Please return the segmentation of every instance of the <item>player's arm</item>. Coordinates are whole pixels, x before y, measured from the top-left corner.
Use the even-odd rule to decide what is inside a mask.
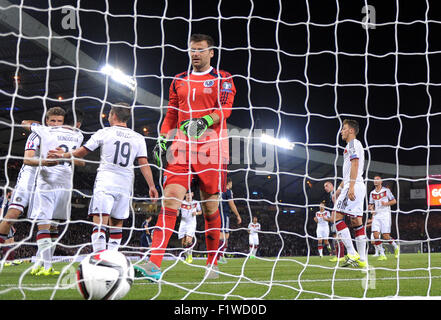
[[[392,206],[396,204],[397,203],[396,199],[392,199],[392,200],[385,202],[383,202],[383,205],[386,206]]]
[[[83,146],[79,148],[69,152],[63,152],[65,151],[61,148],[57,148],[54,150],[50,150],[48,153],[48,158],[53,159],[60,159],[69,160],[73,160],[73,164],[78,165],[84,166],[85,162],[77,159],[81,159],[83,158],[88,154],[91,152],[88,149]]]
[[[230,199],[228,202],[230,208],[235,215],[237,220],[237,224],[241,224],[242,220],[235,204],[233,199]]]
[[[38,121],[34,120],[23,120],[21,123],[22,126],[25,130],[30,131],[31,131],[31,126],[34,124],[42,124]]]
[[[355,200],[355,193],[354,188],[358,172],[359,163],[359,159],[357,158],[355,158],[351,160],[350,180],[349,184],[348,197],[348,198],[353,201]]]
[[[392,206],[396,204],[397,202],[395,198],[394,198],[392,194],[388,189],[388,200],[390,201],[386,201],[382,202],[383,206]]]
[[[176,80],[174,80],[170,86],[169,93],[169,101],[167,111],[160,129],[160,137],[164,137],[166,139],[172,138],[173,130],[177,128],[178,123],[179,103],[179,98],[177,94],[176,87]]]
[[[335,204],[336,199],[340,196],[341,190],[343,189],[344,185],[344,181],[341,181],[341,182],[336,191],[334,195],[333,196],[333,201]]]
[[[202,210],[200,204],[198,203],[196,212],[195,213],[196,216],[201,215],[202,215]]]
[[[318,223],[318,219],[315,215],[314,220],[317,224]]]
[[[43,159],[35,158],[35,150],[29,149],[31,150],[26,150],[24,153],[24,157],[23,164],[30,166],[53,166],[58,164],[58,162],[53,160],[47,159]]]
[[[140,167],[141,172],[149,187],[149,194],[153,201],[154,202],[156,202],[159,197],[159,195],[154,182],[152,172],[147,159],[146,157],[139,157],[138,159],[137,157],[138,164]]]

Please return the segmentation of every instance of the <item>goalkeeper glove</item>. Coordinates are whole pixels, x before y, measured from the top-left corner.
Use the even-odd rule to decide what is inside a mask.
[[[162,135],[158,137],[157,142],[153,150],[153,155],[157,165],[159,167],[165,168],[167,164],[167,153],[168,143],[167,139],[163,136]]]
[[[213,120],[211,116],[207,115],[201,118],[197,118],[186,120],[181,122],[180,125],[179,129],[184,132],[184,134],[188,136],[190,138],[194,138],[199,139],[212,124],[213,126]]]

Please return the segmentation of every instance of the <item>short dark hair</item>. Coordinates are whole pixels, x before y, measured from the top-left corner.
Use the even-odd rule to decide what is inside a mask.
[[[233,182],[232,178],[227,178],[227,184],[231,182],[232,183]]]
[[[350,119],[346,119],[343,121],[343,125],[346,124],[350,127],[354,129],[355,133],[356,136],[359,132],[359,124],[356,120]]]
[[[208,47],[212,47],[214,46],[214,42],[213,38],[209,35],[203,34],[192,34],[190,38],[190,42],[197,42],[206,41],[208,45]]]
[[[112,107],[110,111],[111,113],[115,114],[118,119],[122,122],[128,122],[131,116],[131,106],[128,104],[124,102],[119,102],[112,106]]]
[[[66,113],[64,109],[58,106],[56,106],[48,109],[46,113],[46,120],[51,116],[63,116],[63,118],[66,114]]]

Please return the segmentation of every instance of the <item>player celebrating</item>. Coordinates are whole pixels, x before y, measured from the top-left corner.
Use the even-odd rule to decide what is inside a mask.
[[[193,260],[192,255],[192,249],[196,241],[195,237],[196,225],[196,216],[201,215],[202,211],[199,201],[193,200],[194,193],[190,191],[185,194],[185,199],[182,203],[180,209],[181,219],[179,228],[178,233],[178,239],[181,239],[182,247],[184,248],[186,257],[185,261],[191,264]]]
[[[37,221],[38,228],[36,239],[40,257],[30,272],[37,275],[56,275],[60,273],[52,267],[53,244],[50,233],[51,221],[55,219],[60,219],[65,220],[69,218],[71,209],[70,203],[73,175],[72,164],[69,162],[55,162],[57,165],[50,167],[41,167],[37,173],[35,193],[32,201],[30,218]],[[74,127],[73,116],[69,122],[64,120],[64,126],[52,127],[47,127],[39,125],[31,125],[31,131],[36,133],[40,138],[40,156],[44,156],[48,155],[47,159],[49,159],[49,150],[60,149],[67,151],[80,147],[83,140],[83,136],[81,132]],[[44,267],[39,269],[40,261],[42,261]]]
[[[131,116],[130,106],[124,103],[118,103],[111,108],[108,118],[110,126],[99,130],[82,146],[74,151],[61,153],[54,150],[51,153],[53,157],[62,159],[71,158],[82,158],[96,149],[101,148],[100,164],[96,177],[93,194],[89,207],[89,214],[92,218],[94,225],[91,237],[92,245],[94,252],[106,249],[106,231],[108,224],[110,228],[107,249],[117,250],[121,242],[123,221],[129,217],[130,199],[133,187],[134,173],[134,163],[136,159],[141,171],[149,187],[150,198],[157,199],[158,195],[147,159],[147,152],[144,137],[127,127],[127,123]]]
[[[222,193],[221,222],[221,229],[219,247],[218,263],[228,263],[224,255],[228,246],[229,233],[230,227],[230,209],[235,215],[237,220],[237,224],[241,224],[242,220],[233,199],[232,184],[232,179],[228,178],[226,187],[226,191]]]
[[[0,245],[5,242],[11,230],[11,227],[29,204],[35,187],[35,182],[38,166],[53,166],[57,163],[42,159],[39,158],[40,152],[40,138],[36,133],[31,132],[25,144],[24,158],[12,196],[9,206],[0,223]],[[64,122],[65,111],[59,107],[53,107],[47,110],[45,118],[45,122],[47,126],[61,126]],[[23,121],[23,123],[30,131],[30,124],[36,121],[29,122]],[[30,212],[28,212],[29,217]]]
[[[378,251],[380,256],[379,256],[378,260],[387,260],[380,238],[380,233],[383,235],[383,239],[389,242],[394,248],[395,257],[398,258],[399,247],[390,236],[391,228],[391,206],[396,204],[396,200],[389,188],[382,187],[382,178],[379,176],[374,176],[374,184],[375,188],[371,192],[369,198],[369,210],[373,211],[372,226],[372,231],[375,239],[374,245]]]
[[[347,144],[344,150],[343,173],[343,179],[336,193],[335,214],[334,218],[337,234],[343,242],[347,251],[346,259],[342,266],[345,267],[350,265],[362,267],[367,267],[366,244],[366,239],[365,230],[362,219],[363,217],[363,207],[366,190],[363,182],[364,160],[364,150],[362,144],[356,138],[359,131],[359,125],[356,120],[344,119],[341,131],[341,137]],[[350,232],[344,220],[345,215],[349,216],[351,220],[351,225],[355,233],[356,251],[353,245]]]
[[[259,240],[258,233],[261,229],[261,225],[258,222],[257,216],[254,216],[248,226],[249,240],[249,246],[250,250],[249,255],[250,255],[250,259],[254,259],[259,245]]]
[[[332,250],[328,240],[329,236],[329,222],[332,222],[331,215],[329,211],[325,210],[325,201],[320,202],[320,210],[316,212],[314,219],[317,224],[316,233],[318,240],[318,249],[320,258],[324,257],[323,256],[323,241],[327,247],[329,254]]]
[[[152,241],[152,249],[150,259],[142,268],[143,276],[155,280],[159,280],[161,276],[161,263],[171,235],[175,227],[177,212],[185,195],[191,184],[193,177],[197,177],[205,222],[205,239],[208,253],[206,263],[207,267],[205,277],[210,278],[219,278],[216,255],[219,245],[219,238],[221,222],[219,211],[219,193],[225,190],[225,181],[226,169],[229,159],[229,151],[226,119],[230,116],[236,90],[231,75],[224,71],[214,69],[210,64],[211,59],[214,55],[214,41],[210,36],[201,34],[193,34],[190,38],[190,56],[192,68],[191,72],[184,72],[176,75],[170,86],[169,99],[169,106],[160,130],[160,134],[154,152],[159,166],[164,153],[173,154],[172,161],[168,163],[164,172],[164,197]],[[167,153],[167,140],[172,139],[176,131],[176,136]]]

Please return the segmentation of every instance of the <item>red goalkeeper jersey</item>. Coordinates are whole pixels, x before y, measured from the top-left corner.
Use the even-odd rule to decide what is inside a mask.
[[[226,119],[230,116],[236,91],[231,74],[222,70],[216,70],[211,67],[207,72],[184,72],[176,75],[170,87],[169,94],[169,104],[167,112],[160,131],[161,135],[167,136],[170,131],[177,128],[182,121],[193,118],[200,118],[215,112],[220,117],[220,122],[211,126],[198,140],[190,139],[179,129],[171,149],[175,149],[188,151],[190,147],[192,151],[210,153],[215,149],[222,158],[228,162],[229,156],[228,134],[227,131]]]

